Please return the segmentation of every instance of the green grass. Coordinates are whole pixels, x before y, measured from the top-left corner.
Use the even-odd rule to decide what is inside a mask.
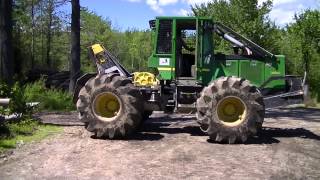
[[[288,108],[305,108],[316,109],[320,109],[320,104],[319,103],[317,104],[313,104],[312,106],[308,105],[308,106],[304,104],[296,104],[285,106]]]
[[[72,96],[67,92],[61,90],[53,89],[46,89],[44,83],[45,85],[44,80],[40,80],[32,84],[27,84],[25,87],[24,92],[27,102],[40,102],[39,109],[39,110],[54,111],[70,111],[75,110],[75,106],[72,101]]]
[[[320,109],[320,103],[317,103],[315,107],[316,108]]]
[[[9,149],[16,148],[17,144],[23,142],[23,144],[31,142],[36,142],[41,140],[51,135],[56,134],[62,131],[62,128],[57,126],[49,125],[45,125],[41,124],[35,120],[30,119],[26,119],[28,120],[21,121],[18,123],[8,123],[0,125],[0,153],[4,152],[4,151]]]

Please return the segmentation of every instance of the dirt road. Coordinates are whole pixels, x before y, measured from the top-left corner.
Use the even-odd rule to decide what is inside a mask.
[[[0,160],[0,179],[320,179],[320,110],[304,109],[284,109],[268,112],[260,137],[253,138],[246,144],[225,145],[207,142],[207,137],[199,129],[194,121],[194,115],[167,115],[155,113],[149,121],[141,128],[140,132],[128,140],[101,140],[95,139],[77,122],[75,113],[57,115],[53,114],[44,114],[39,117],[46,123],[66,124],[63,133],[37,143],[26,145],[14,151],[11,155]],[[186,121],[179,121],[182,117]]]

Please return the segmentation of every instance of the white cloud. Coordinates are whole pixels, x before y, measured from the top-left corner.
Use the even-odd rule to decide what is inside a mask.
[[[147,0],[146,2],[147,6],[148,4],[150,8],[159,14],[163,14],[164,11],[163,10],[160,6],[157,0]]]
[[[293,21],[293,19],[295,12],[294,10],[286,10],[279,8],[275,8],[277,9],[273,9],[270,13],[270,18],[276,22],[276,23],[280,25],[284,25]]]
[[[163,14],[164,12],[164,11],[163,7],[166,6],[170,5],[174,5],[180,2],[181,3],[185,3],[189,5],[193,5],[197,4],[206,3],[212,0],[128,0],[126,1],[133,2],[145,2],[151,9],[159,14]],[[184,9],[180,9],[179,11],[176,11],[176,14],[183,15],[185,16],[186,15],[189,13],[188,11]]]
[[[262,3],[268,1],[266,0],[258,0],[258,5],[262,5]]]
[[[164,6],[172,4],[176,4],[176,3],[180,1],[178,0],[152,0],[154,1],[153,4],[155,3],[159,5],[160,6]],[[142,0],[126,0],[124,1],[135,2],[141,2]],[[148,0],[143,0],[144,1],[148,4]]]
[[[207,3],[213,0],[182,0],[182,2],[187,3],[189,5],[193,5],[198,4]]]
[[[191,13],[190,10],[182,9],[180,9],[174,13],[178,14],[176,15],[183,16],[189,16],[187,15]]]
[[[273,0],[273,5],[276,6],[280,5],[293,3],[299,0]],[[261,5],[262,3],[268,1],[266,0],[258,0],[258,5]]]
[[[178,3],[179,0],[146,0],[146,4],[153,10],[159,14],[163,14],[164,12],[165,11],[161,8],[164,6],[170,5]]]
[[[269,16],[271,20],[275,21],[275,23],[281,26],[283,26],[294,21],[294,14],[301,11],[302,10],[307,8],[305,2],[307,1],[302,2],[297,0],[273,0],[273,8],[270,13]],[[258,0],[258,4],[260,5],[267,0]]]
[[[126,1],[133,2],[141,2],[141,0],[128,0]]]
[[[297,1],[298,0],[274,0],[273,3],[274,6],[285,4],[293,3]]]
[[[179,0],[159,0],[158,2],[159,6],[164,6],[172,4],[176,4]]]
[[[302,4],[300,4],[297,6],[298,10],[305,9],[307,8]]]

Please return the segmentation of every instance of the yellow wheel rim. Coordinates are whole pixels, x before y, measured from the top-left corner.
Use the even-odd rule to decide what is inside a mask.
[[[240,124],[244,121],[246,114],[246,106],[243,101],[239,98],[234,96],[229,96],[227,97],[226,97],[221,100],[220,101],[217,106],[217,113],[218,117],[222,123],[228,126],[236,126]]]
[[[110,92],[105,92],[107,93],[102,93],[95,97],[93,104],[93,111],[96,116],[100,119],[104,121],[112,121],[119,113],[121,109],[121,105],[120,100],[117,95],[114,94]]]

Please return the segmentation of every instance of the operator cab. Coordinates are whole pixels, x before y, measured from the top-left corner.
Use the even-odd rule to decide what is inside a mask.
[[[177,20],[176,37],[175,41],[176,45],[176,73],[177,77],[182,78],[196,77],[196,63],[195,59],[196,51],[196,20]]]
[[[210,69],[213,64],[213,40],[212,42],[213,24],[212,19],[201,17],[157,17],[156,19],[149,22],[152,30],[153,40],[155,42],[153,52],[148,62],[148,66],[152,68],[157,68],[159,74],[158,79],[166,81],[167,80],[176,82],[181,84],[184,80],[188,80],[189,85],[205,84],[211,81],[211,77],[212,77]]]

